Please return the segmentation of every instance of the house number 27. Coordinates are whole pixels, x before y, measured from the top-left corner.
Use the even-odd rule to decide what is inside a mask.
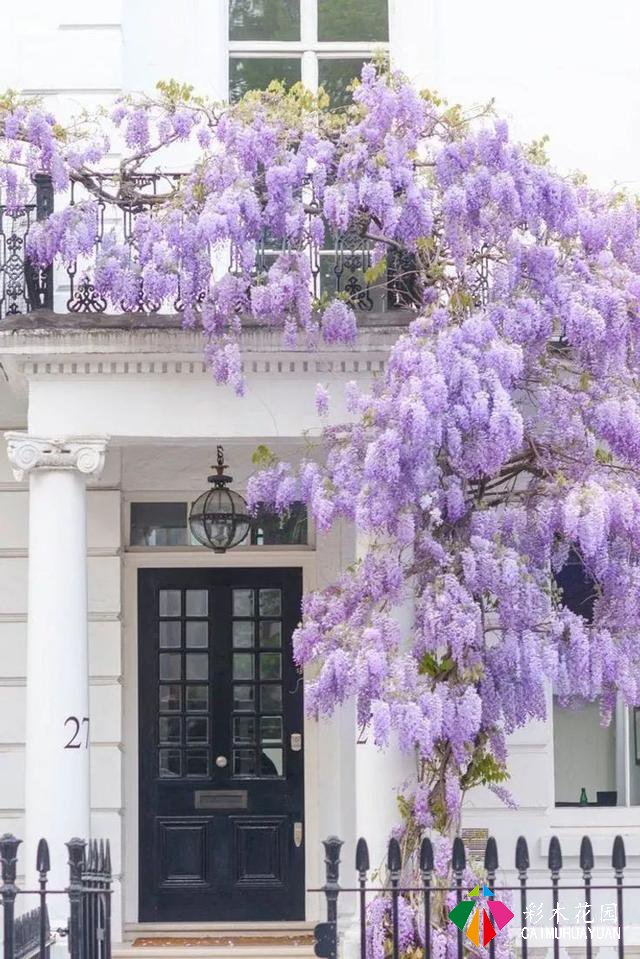
[[[81,719],[72,715],[65,720],[64,727],[69,727],[71,734],[69,739],[64,748],[67,749],[78,749],[82,747],[88,748],[89,744],[89,717],[84,717]],[[84,726],[83,735],[81,735],[81,730]]]

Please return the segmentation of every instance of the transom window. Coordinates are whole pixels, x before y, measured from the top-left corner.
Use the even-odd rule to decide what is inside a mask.
[[[348,101],[348,86],[360,73],[363,64],[370,59],[375,49],[388,44],[388,0],[229,0],[229,95],[231,100],[237,100],[250,89],[264,89],[274,80],[282,80],[288,87],[301,80],[309,90],[316,91],[321,85],[331,98],[331,106],[339,106]]]

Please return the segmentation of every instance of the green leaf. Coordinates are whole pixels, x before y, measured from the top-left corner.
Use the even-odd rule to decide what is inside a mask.
[[[386,272],[387,268],[387,258],[383,257],[378,262],[367,269],[364,273],[364,278],[367,285],[371,285],[379,279],[381,279]]]

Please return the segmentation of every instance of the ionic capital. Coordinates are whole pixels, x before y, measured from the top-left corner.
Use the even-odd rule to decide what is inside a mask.
[[[76,470],[85,475],[99,476],[104,466],[105,454],[108,441],[108,437],[73,437],[62,439],[47,439],[20,432],[6,432],[5,437],[9,459],[16,481],[22,481],[27,474],[34,470]]]

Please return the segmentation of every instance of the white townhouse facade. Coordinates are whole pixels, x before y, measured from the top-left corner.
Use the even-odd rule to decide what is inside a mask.
[[[323,901],[312,891],[324,879],[321,840],[332,833],[344,838],[344,881],[353,882],[354,837],[367,835],[376,865],[396,815],[395,792],[407,773],[407,759],[361,741],[349,708],[319,724],[304,716],[302,684],[292,665],[290,643],[302,592],[328,584],[360,551],[354,531],[344,525],[320,537],[301,511],[283,526],[265,517],[243,545],[220,555],[196,545],[187,532],[188,505],[203,491],[219,443],[240,493],[252,470],[251,453],[261,443],[294,462],[319,428],[313,401],[316,382],[331,385],[333,421],[342,417],[341,386],[352,379],[365,386],[383,367],[388,349],[407,321],[404,313],[364,298],[357,347],[283,352],[278,335],[252,327],[244,332],[247,397],[215,385],[203,363],[201,339],[170,312],[108,315],[74,286],[74,277],[62,268],[53,272],[52,309],[29,310],[27,290],[8,283],[13,267],[7,222],[1,227],[4,310],[0,328],[0,572],[0,829],[25,839],[20,877],[33,880],[35,845],[42,834],[52,846],[52,882],[65,883],[64,842],[74,835],[110,838],[114,869],[113,940],[126,943],[143,936],[276,928],[303,932],[322,916]],[[329,86],[335,97],[377,47],[388,48],[393,63],[419,83],[469,104],[492,98],[522,139],[552,136],[551,155],[565,169],[582,168],[600,185],[638,186],[640,71],[635,49],[640,13],[626,2],[538,4],[535,11],[501,0],[480,5],[466,0],[173,0],[25,0],[4,13],[0,86],[41,94],[62,117],[107,102],[123,90],[151,90],[158,79],[174,77],[222,99],[275,77]],[[593,706],[571,715],[554,707],[550,693],[549,718],[510,737],[509,770],[518,810],[507,809],[486,789],[470,794],[463,815],[468,838],[482,847],[487,835],[496,836],[504,869],[511,870],[517,835],[529,839],[532,881],[545,878],[549,837],[559,835],[566,868],[576,870],[581,836],[589,832],[603,877],[616,833],[625,837],[630,882],[640,874],[640,719],[621,707],[611,728],[603,730]],[[340,269],[360,284],[365,251],[348,250]],[[320,282],[335,272],[334,254],[326,250]]]

